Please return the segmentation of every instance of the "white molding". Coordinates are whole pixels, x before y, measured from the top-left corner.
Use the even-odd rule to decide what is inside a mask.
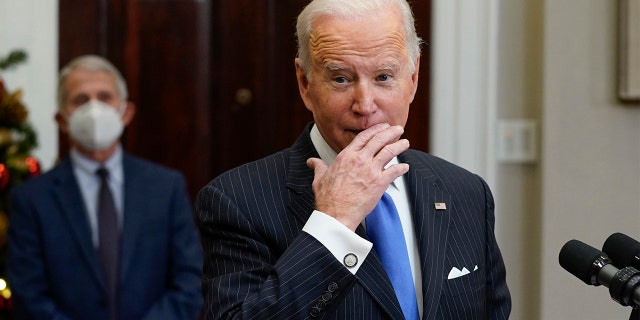
[[[40,162],[43,171],[50,169],[55,163],[58,153],[58,131],[54,116],[57,109],[56,104],[57,77],[58,71],[58,0],[49,1],[33,0],[7,1],[0,0],[0,56],[4,57],[14,49],[24,49],[28,56],[26,63],[21,64],[10,70],[6,70],[0,75],[4,80],[6,86],[11,90],[23,89],[23,101],[29,112],[28,120],[36,131],[39,145],[32,153]]]
[[[497,118],[497,101],[498,17],[499,11],[498,0],[479,1],[457,0],[433,0],[432,5],[433,29],[431,48],[432,58],[431,93],[431,153],[455,163],[484,177],[490,185],[496,182],[495,143],[495,126]]]

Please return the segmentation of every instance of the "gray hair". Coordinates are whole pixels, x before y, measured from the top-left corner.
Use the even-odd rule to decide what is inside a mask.
[[[110,74],[115,78],[117,90],[121,100],[123,102],[127,101],[128,95],[126,82],[119,70],[111,63],[106,59],[100,56],[94,55],[84,55],[76,58],[71,61],[60,71],[58,83],[57,101],[59,110],[62,110],[68,94],[64,85],[66,79],[71,72],[77,69],[80,69],[95,72],[101,71]]]
[[[415,27],[415,20],[410,6],[406,0],[312,0],[297,17],[296,32],[298,44],[298,51],[297,56],[300,60],[302,66],[309,79],[311,70],[311,59],[309,45],[312,26],[314,20],[321,16],[356,18],[366,17],[375,12],[386,12],[395,5],[400,9],[403,21],[408,51],[411,72],[415,71],[415,63],[416,59],[420,54],[422,39],[417,35]]]

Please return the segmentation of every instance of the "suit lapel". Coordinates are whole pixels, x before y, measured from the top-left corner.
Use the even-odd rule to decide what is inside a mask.
[[[447,272],[445,264],[451,210],[454,210],[451,196],[444,188],[441,181],[424,162],[417,158],[411,156],[410,152],[406,152],[399,157],[401,162],[406,162],[410,164],[410,170],[406,177],[415,224],[421,262],[423,294],[423,319],[431,319],[436,317],[438,303]],[[436,210],[435,203],[446,203],[447,210]]]
[[[104,286],[101,274],[101,268],[99,265],[96,250],[93,245],[92,236],[88,220],[88,216],[79,187],[74,175],[70,160],[67,160],[60,165],[60,170],[56,171],[56,180],[57,185],[54,189],[55,196],[58,200],[60,204],[60,211],[67,221],[73,234],[77,240],[76,242],[79,247],[85,262],[89,265],[93,275],[97,282]]]
[[[289,209],[300,223],[302,227],[309,218],[313,210],[315,210],[315,200],[312,188],[312,184],[314,177],[314,171],[306,166],[306,160],[313,157],[320,158],[312,143],[309,134],[311,126],[309,124],[306,129],[290,149],[289,162],[286,181],[287,188],[291,191],[291,200],[288,205]]]
[[[146,200],[150,198],[146,194],[146,183],[140,177],[143,169],[134,167],[136,166],[127,155],[123,153],[124,187],[123,226],[121,236],[121,257],[119,278],[124,279],[136,247],[136,236],[140,234],[140,230],[143,226],[143,218],[139,214],[148,211],[145,210]]]
[[[383,266],[373,248],[356,274],[357,280],[371,295],[372,298],[378,303],[379,307],[385,311],[391,319],[405,319],[396,295],[389,278]],[[363,233],[366,233],[362,227],[359,227]]]
[[[307,159],[313,157],[320,158],[311,141],[309,133],[312,125],[308,125],[305,131],[298,139],[290,149],[289,164],[287,171],[287,186],[292,192],[292,197],[288,208],[300,223],[301,227],[306,223],[315,207],[315,200],[312,188],[314,173],[306,164]],[[373,249],[356,274],[357,281],[369,292],[373,300],[377,302],[380,308],[386,311],[391,319],[402,319],[403,315],[399,304],[390,281]],[[363,227],[359,226],[355,232],[366,240],[366,233]]]

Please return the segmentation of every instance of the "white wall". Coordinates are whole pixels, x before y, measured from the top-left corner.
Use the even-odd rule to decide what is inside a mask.
[[[496,199],[497,235],[507,267],[507,278],[513,297],[512,319],[626,319],[631,311],[612,301],[606,288],[588,286],[558,266],[558,253],[563,244],[574,237],[599,249],[609,234],[619,231],[640,239],[640,106],[623,106],[616,101],[616,1],[584,0],[488,0],[479,5],[476,1],[458,0],[434,0],[433,57],[432,152],[477,172],[488,180]],[[540,128],[538,161],[531,164],[508,164],[497,162],[495,155],[496,122],[510,118],[535,120]]]
[[[24,49],[28,55],[28,61],[0,74],[6,87],[12,91],[19,88],[23,88],[23,102],[29,111],[29,120],[38,134],[39,146],[32,154],[39,159],[44,170],[52,166],[58,153],[57,127],[54,120],[54,115],[56,108],[56,88],[58,65],[58,1],[24,0],[1,0],[0,5],[0,57],[6,57],[13,49]]]
[[[638,239],[640,235],[640,106],[623,106],[616,101],[616,71],[617,1],[585,0],[545,0],[544,29],[544,72],[543,131],[545,135],[542,146],[543,157],[542,188],[542,295],[541,315],[545,319],[628,319],[630,311],[612,302],[605,287],[592,288],[574,279],[557,266],[558,251],[567,240],[574,238],[599,248],[611,233],[619,231]]]

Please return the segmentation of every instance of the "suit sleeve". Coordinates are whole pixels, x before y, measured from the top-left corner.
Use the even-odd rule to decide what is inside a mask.
[[[506,272],[504,262],[499,249],[495,236],[495,229],[494,200],[487,184],[481,179],[485,190],[486,216],[486,244],[487,248],[486,253],[487,270],[486,279],[487,290],[486,299],[486,319],[500,320],[504,319],[508,319],[511,309],[511,300],[506,281]]]
[[[201,284],[202,260],[202,251],[199,244],[198,233],[193,218],[193,211],[186,190],[184,178],[180,175],[173,184],[169,208],[172,221],[169,249],[170,253],[169,265],[169,276],[167,288],[164,294],[147,312],[143,319],[195,319],[201,310],[202,305]]]
[[[269,235],[258,234],[247,217],[233,200],[218,188],[210,185],[202,189],[196,201],[196,213],[204,250],[203,291],[205,302],[205,319],[278,319],[283,317],[299,319],[306,318],[315,310],[325,312],[333,311],[355,282],[355,278],[321,243],[305,232],[299,232],[288,247],[282,253],[272,242]],[[318,309],[318,299],[323,295],[330,298]]]
[[[7,267],[9,284],[12,288],[13,312],[14,319],[50,319],[63,320],[69,318],[59,310],[49,293],[52,290],[48,286],[43,248],[39,230],[42,226],[37,218],[36,210],[29,201],[28,190],[17,188],[11,193],[9,210],[11,222],[8,233],[8,246]]]

